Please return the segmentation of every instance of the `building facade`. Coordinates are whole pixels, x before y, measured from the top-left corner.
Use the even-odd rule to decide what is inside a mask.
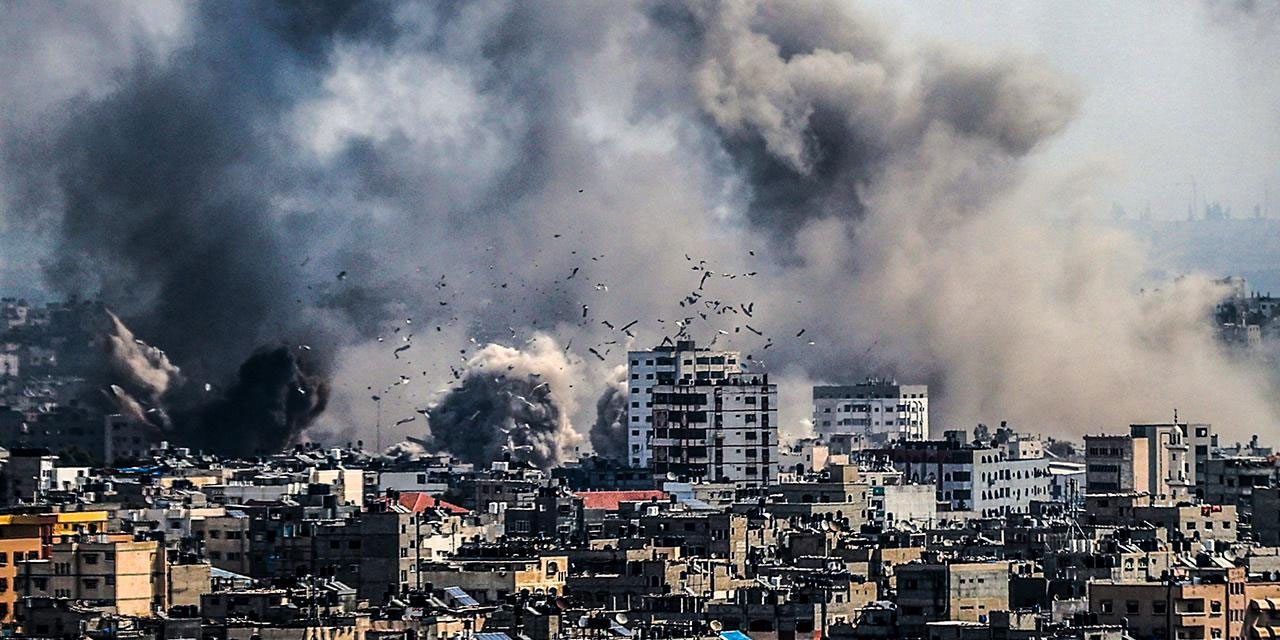
[[[732,374],[716,381],[679,380],[676,384],[655,385],[652,397],[653,436],[652,443],[652,462],[655,476],[678,480],[696,480],[733,483],[739,486],[765,486],[776,480],[778,471],[777,385],[768,382],[767,376],[749,378],[743,374]]]
[[[929,435],[928,412],[928,394],[926,385],[900,385],[895,381],[871,379],[857,385],[813,386],[813,422],[816,433],[824,439],[837,434],[853,434],[865,445],[881,446],[896,440],[924,440]]]
[[[658,347],[649,351],[628,352],[628,393],[627,414],[629,463],[633,467],[650,467],[652,458],[652,444],[654,433],[653,397],[656,385],[673,385],[680,381],[711,383],[741,372],[740,353],[731,351],[715,351],[697,347],[693,341],[679,341],[675,345]]]
[[[1173,501],[1186,500],[1194,494],[1195,482],[1195,458],[1190,452],[1186,423],[1132,424],[1128,435],[1085,435],[1087,488],[1090,493],[1138,492],[1147,494],[1157,501]]]

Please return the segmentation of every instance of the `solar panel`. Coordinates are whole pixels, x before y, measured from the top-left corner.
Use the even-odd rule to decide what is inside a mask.
[[[479,606],[478,602],[459,587],[454,586],[444,588],[444,592],[453,599],[461,606]],[[494,634],[477,634],[477,638],[483,635],[491,635],[500,636],[509,640],[504,634],[498,633]],[[502,638],[491,638],[490,640],[502,640]]]

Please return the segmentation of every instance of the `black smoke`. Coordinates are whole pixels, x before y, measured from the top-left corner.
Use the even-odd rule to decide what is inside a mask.
[[[276,453],[286,447],[324,411],[329,399],[329,385],[309,362],[298,357],[286,346],[256,350],[240,367],[232,384],[222,392],[212,392],[212,397],[174,411],[174,436],[184,444],[220,454],[241,457]],[[175,402],[188,402],[203,390],[184,389],[176,394]]]
[[[485,466],[494,461],[510,460],[547,468],[560,461],[558,434],[564,418],[547,384],[539,378],[501,375],[481,371],[468,376],[438,404],[429,409],[428,417],[432,445],[436,450],[449,452],[464,462]]]

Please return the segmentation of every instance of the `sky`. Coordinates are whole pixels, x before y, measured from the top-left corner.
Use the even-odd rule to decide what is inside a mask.
[[[0,62],[17,72],[0,80],[0,289],[20,295],[100,295],[140,339],[165,350],[182,373],[174,389],[149,389],[150,403],[178,402],[186,385],[229,390],[252,353],[284,347],[332,391],[323,414],[298,438],[370,439],[379,414],[389,423],[386,439],[413,436],[461,455],[492,455],[513,431],[544,462],[614,439],[590,430],[620,430],[617,368],[625,351],[681,335],[742,351],[781,385],[784,430],[803,434],[809,384],[883,376],[932,385],[936,426],[1008,420],[1025,429],[1077,434],[1180,413],[1244,435],[1277,428],[1272,370],[1221,352],[1203,319],[1221,292],[1211,280],[1238,265],[1210,253],[1244,241],[1252,273],[1272,273],[1280,259],[1245,228],[1238,238],[1113,224],[1113,207],[1167,221],[1184,220],[1195,180],[1198,207],[1216,201],[1245,216],[1274,189],[1271,217],[1280,216],[1277,11],[1255,3],[709,2],[658,0],[632,3],[112,3],[17,2],[0,5]],[[459,443],[477,418],[494,428],[477,448]]]
[[[985,48],[1021,50],[1039,55],[1082,87],[1085,97],[1078,119],[1045,153],[1047,162],[1106,161],[1116,174],[1099,199],[1120,204],[1133,217],[1149,205],[1156,219],[1185,219],[1194,180],[1198,190],[1198,211],[1208,202],[1222,202],[1238,216],[1252,216],[1254,206],[1268,202],[1271,217],[1280,216],[1280,69],[1270,62],[1280,50],[1277,12],[1263,3],[1201,2],[1003,2],[999,3],[873,2],[876,12],[912,33],[966,43]]]

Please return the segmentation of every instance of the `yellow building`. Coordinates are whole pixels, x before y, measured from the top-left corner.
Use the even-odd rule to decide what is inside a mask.
[[[35,514],[16,514],[0,515],[0,539],[35,537],[41,539],[45,549],[41,557],[46,557],[48,549],[60,536],[105,533],[108,529],[109,514],[105,511],[86,511],[84,512],[66,512]]]

